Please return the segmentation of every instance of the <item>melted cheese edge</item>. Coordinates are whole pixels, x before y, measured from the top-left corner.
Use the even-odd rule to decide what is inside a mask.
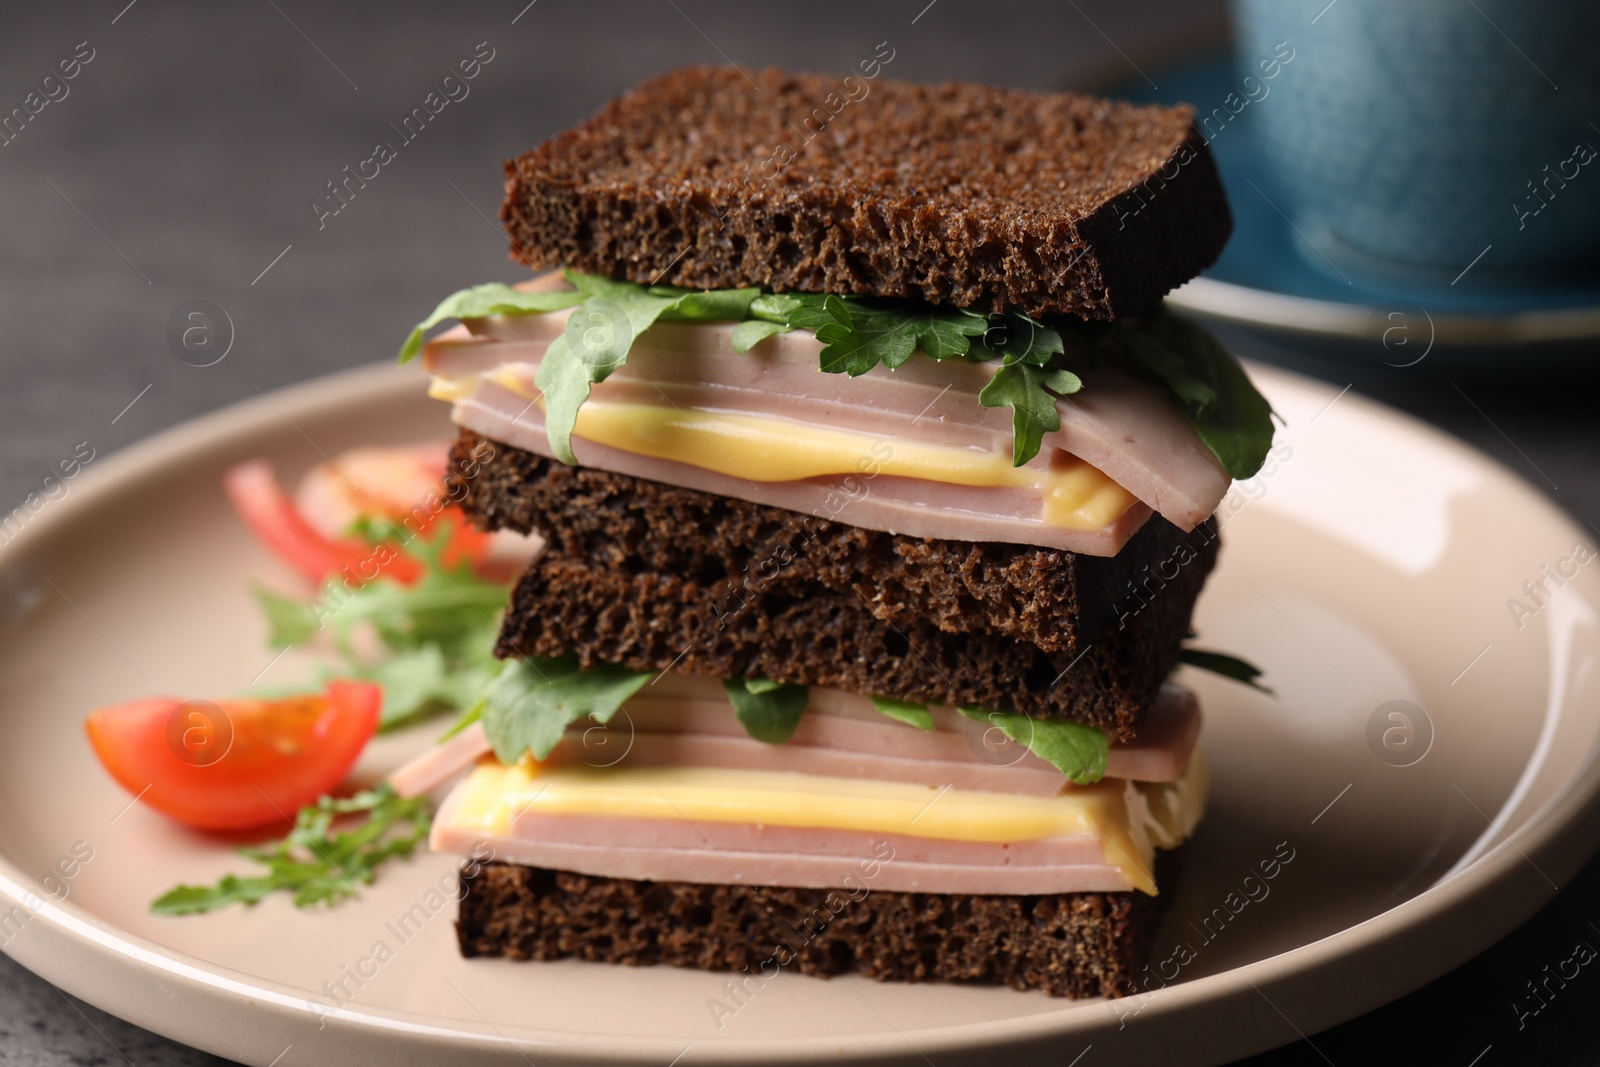
[[[1204,760],[1197,751],[1183,777],[1172,783],[1140,783],[1109,779],[1087,787],[1066,786],[1055,797],[1033,797],[871,780],[838,778],[781,772],[702,767],[650,768],[542,766],[528,759],[509,767],[491,759],[479,764],[467,780],[454,807],[453,826],[489,837],[514,834],[514,821],[525,811],[543,814],[742,823],[843,830],[995,844],[1094,834],[1103,842],[1106,864],[1117,868],[1133,887],[1154,896],[1153,850],[1174,847],[1190,836],[1203,811],[1208,782]]]
[[[631,453],[651,456],[757,482],[795,481],[828,476],[878,474],[979,488],[1016,488],[1036,490],[1042,495],[1041,518],[1046,524],[1071,529],[1101,529],[1111,524],[1138,501],[1133,495],[1087,461],[1056,451],[1048,468],[1012,466],[1009,453],[885,437],[775,417],[671,406],[590,399],[579,409],[573,436]],[[452,402],[471,396],[481,376],[522,396],[528,393],[522,380],[504,369],[483,375],[435,376],[428,395]]]

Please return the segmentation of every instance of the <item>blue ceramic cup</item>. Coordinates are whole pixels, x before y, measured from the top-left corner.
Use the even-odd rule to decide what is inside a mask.
[[[1451,277],[1472,264],[1475,284],[1594,264],[1600,251],[1600,3],[1583,0],[1234,0],[1241,62],[1293,51],[1267,97],[1252,110],[1288,212],[1317,252],[1345,264]]]

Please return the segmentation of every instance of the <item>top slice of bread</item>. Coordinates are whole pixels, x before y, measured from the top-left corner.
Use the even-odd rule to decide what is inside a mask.
[[[1138,106],[1077,95],[1030,92],[959,83],[923,85],[876,79],[700,67],[680,70],[643,83],[582,124],[507,163],[507,196],[502,208],[515,258],[537,269],[565,267],[631,281],[701,288],[761,287],[776,290],[912,298],[973,309],[1105,319],[1140,313],[1216,260],[1232,225],[1214,163],[1187,107]]]

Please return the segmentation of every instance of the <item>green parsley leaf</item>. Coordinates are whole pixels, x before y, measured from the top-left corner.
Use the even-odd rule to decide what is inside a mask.
[[[1010,712],[988,711],[979,708],[959,707],[959,712],[969,718],[996,726],[1012,741],[1025,745],[1034,754],[1051,763],[1076,785],[1090,785],[1104,777],[1109,751],[1109,742],[1104,732],[1096,728],[1076,723],[1037,719]]]
[[[386,782],[375,788],[344,799],[325,796],[300,810],[294,828],[286,837],[269,845],[241,848],[236,851],[267,868],[266,874],[244,877],[228,873],[212,886],[180,885],[153,901],[149,909],[155,914],[178,915],[211,911],[234,903],[253,904],[275,891],[291,892],[298,908],[319,904],[331,906],[357,894],[356,883],[371,885],[379,866],[391,858],[409,856],[427,836],[431,819],[427,798],[400,798]],[[357,814],[366,817],[352,828],[333,832],[336,817]]]
[[[925,731],[935,730],[935,722],[926,704],[899,700],[883,697],[874,696],[870,698],[875,708],[884,715]]]
[[[429,316],[412,329],[399,353],[398,362],[405,363],[416,357],[422,349],[426,331],[448,319],[482,318],[493,315],[539,313],[560,310],[574,305],[582,299],[582,294],[568,291],[547,291],[525,292],[501,283],[487,283],[456,292],[441,302]]]
[[[587,717],[600,725],[609,722],[619,707],[652,677],[651,672],[633,672],[609,664],[582,671],[571,658],[533,658],[508,660],[504,668],[484,690],[481,716],[486,734],[497,757],[505,764],[513,764],[529,751],[537,761],[545,759],[561,740],[568,726]]]
[[[1274,691],[1257,680],[1265,673],[1261,669],[1237,657],[1224,653],[1187,647],[1180,648],[1178,656],[1179,662],[1223,676],[1249,686],[1269,695],[1276,695]]]
[[[1143,375],[1167,386],[1201,437],[1233,478],[1243,480],[1251,477],[1261,469],[1273,439],[1272,409],[1234,358],[1207,330],[1164,309],[1143,323],[1118,323],[1111,334]]]
[[[793,735],[809,703],[809,690],[805,686],[772,682],[766,679],[739,679],[724,679],[723,684],[739,720],[751,737],[768,744],[780,744],[788,741]]]
[[[979,394],[979,402],[986,407],[1010,406],[1013,411],[1013,464],[1020,467],[1039,453],[1044,432],[1059,430],[1060,418],[1056,406],[1056,394],[1065,395],[1077,392],[1082,386],[1081,380],[1070,371],[1017,361],[1010,355]]]

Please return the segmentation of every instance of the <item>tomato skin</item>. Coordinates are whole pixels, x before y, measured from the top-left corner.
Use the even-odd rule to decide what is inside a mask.
[[[490,536],[472,526],[443,490],[448,471],[449,443],[441,441],[415,445],[373,446],[352,449],[306,472],[293,496],[295,506],[308,525],[326,538],[336,538],[359,519],[384,519],[404,529],[401,544],[410,545],[413,538],[434,538],[442,522],[451,530],[440,559],[450,569],[468,565],[479,567],[490,552]]]
[[[286,492],[282,489],[268,460],[259,459],[236,465],[224,474],[224,489],[238,514],[262,543],[316,584],[340,574],[355,588],[381,573],[407,584],[419,579],[422,570],[417,560],[389,544],[374,546],[355,540],[333,540],[322,535],[307,522]]]
[[[144,698],[94,710],[85,723],[91,745],[104,767],[123,788],[160,813],[193,827],[210,830],[235,830],[274,826],[286,829],[300,807],[331,791],[344,778],[377,728],[382,702],[382,688],[364,681],[333,681],[320,693],[274,700],[184,701],[170,697]]]
[[[443,490],[448,469],[449,441],[438,441],[416,445],[365,446],[353,448],[307,470],[291,493],[298,509],[310,525],[328,538],[341,539],[352,523],[364,518],[382,517],[414,528],[418,522],[427,523],[438,508],[447,503]]]

